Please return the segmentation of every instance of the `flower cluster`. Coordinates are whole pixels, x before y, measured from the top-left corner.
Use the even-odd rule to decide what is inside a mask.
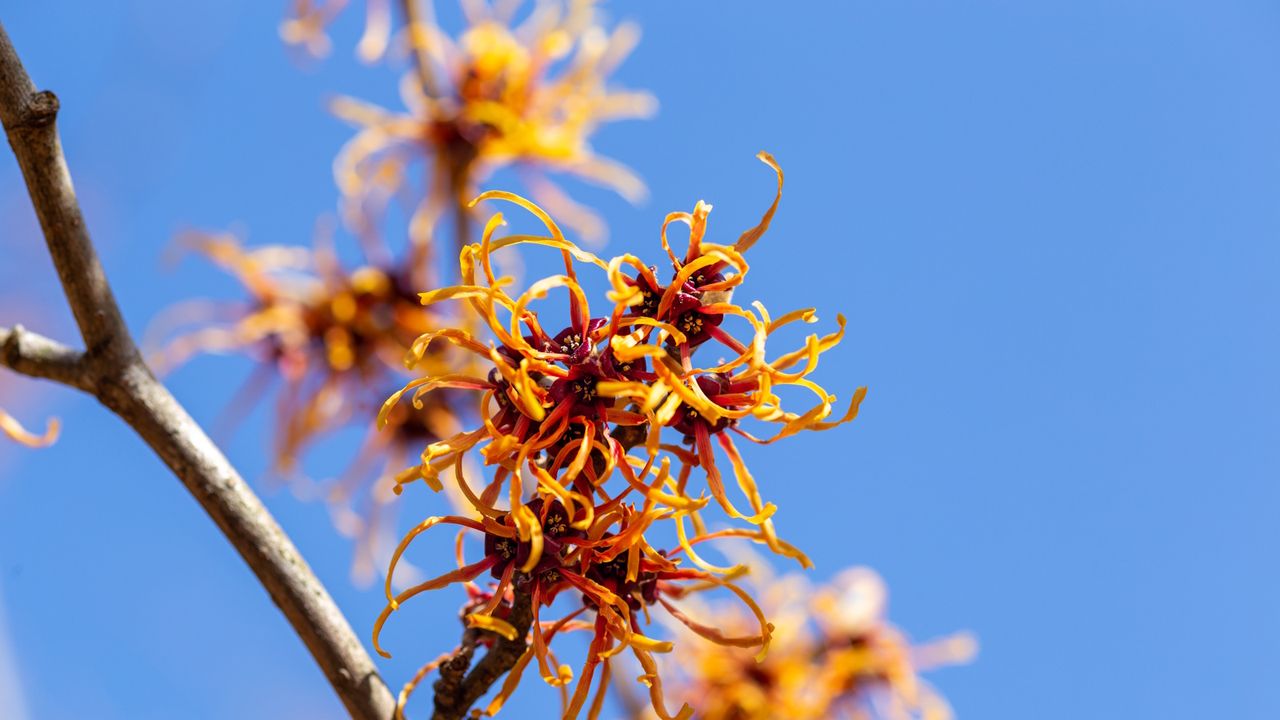
[[[51,418],[47,421],[46,428],[43,434],[36,434],[25,429],[19,421],[7,413],[4,409],[0,408],[0,433],[14,441],[32,448],[46,447],[56,441],[60,428],[59,420]]]
[[[510,17],[519,3],[507,3],[505,11],[465,2],[470,26],[455,39],[435,25],[419,20],[409,26],[408,41],[417,61],[400,86],[406,112],[395,112],[347,97],[333,102],[334,113],[360,128],[335,160],[335,178],[343,194],[345,220],[358,231],[368,231],[389,201],[406,187],[410,164],[420,157],[428,159],[430,188],[415,211],[411,231],[418,238],[430,232],[444,211],[463,207],[479,182],[497,169],[515,165],[535,198],[588,237],[601,235],[603,226],[592,213],[572,201],[543,171],[566,173],[612,188],[629,199],[644,197],[645,186],[629,169],[594,152],[588,140],[600,123],[652,114],[656,102],[646,93],[609,90],[605,80],[633,48],[639,33],[626,24],[608,33],[595,23],[593,3],[580,0],[541,2],[518,24]],[[386,16],[370,1],[375,17]],[[387,27],[381,20],[371,26]]]
[[[642,666],[655,711],[661,718],[690,716],[688,707],[668,713],[654,655],[673,646],[646,633],[650,611],[659,607],[690,630],[714,643],[766,652],[774,630],[750,595],[734,583],[744,568],[712,565],[695,548],[718,537],[748,538],[808,566],[807,557],[777,536],[774,505],[765,501],[733,438],[768,444],[804,430],[825,430],[854,419],[865,390],[854,391],[845,413],[836,415],[836,398],[809,379],[823,353],[842,340],[844,318],[830,335],[809,335],[801,347],[771,358],[765,344],[776,331],[795,322],[817,322],[811,308],[774,317],[758,302],[744,308],[733,300],[749,269],[744,255],[768,228],[781,197],[783,175],[770,155],[759,157],[777,173],[777,194],[761,221],[731,244],[705,242],[710,205],[699,202],[692,213],[672,213],[663,224],[660,240],[672,270],[667,277],[631,254],[605,261],[569,242],[547,212],[516,194],[487,191],[474,201],[503,200],[527,210],[545,225],[548,235],[496,235],[504,219],[499,212],[488,221],[479,242],[461,249],[461,284],[421,293],[424,306],[454,300],[468,305],[493,337],[488,345],[461,327],[425,333],[415,341],[408,361],[415,366],[442,343],[465,350],[490,367],[485,374],[427,372],[387,400],[382,413],[387,419],[407,394],[416,407],[439,391],[473,391],[480,394],[480,425],[427,445],[406,483],[418,477],[438,492],[449,469],[475,516],[431,517],[405,536],[386,576],[388,604],[375,625],[374,646],[388,617],[416,594],[465,582],[472,598],[466,624],[512,638],[525,632],[506,620],[517,595],[531,597],[534,610],[529,649],[488,711],[496,711],[534,659],[547,683],[562,688],[566,718],[598,715],[614,656],[628,649]],[[458,569],[393,595],[391,579],[400,556],[419,534],[443,523],[483,536],[484,558],[467,564],[460,538]],[[565,272],[533,282],[518,295],[507,291],[515,281],[495,274],[492,253],[516,245],[544,246],[560,252]],[[690,594],[718,588],[738,596],[757,621],[749,632],[730,634],[693,619],[679,605]],[[588,655],[578,674],[557,663],[549,645],[555,636],[575,630],[591,633]],[[607,310],[594,314],[579,276],[579,265],[601,271],[609,285]],[[557,288],[569,298],[563,326],[546,324],[535,307]],[[462,460],[473,453],[481,457],[493,476],[477,493],[464,478]],[[791,386],[815,397],[804,411],[785,410],[778,393]],[[566,591],[575,607],[564,617],[544,623],[540,610]],[[689,247],[677,255],[667,234],[675,222],[690,226]],[[660,522],[673,530],[676,546],[663,551],[649,544]],[[709,532],[704,516],[714,506],[738,525]],[[731,499],[718,455],[725,457],[744,500]],[[699,350],[712,346],[729,357],[701,366]],[[777,428],[763,439],[747,431],[749,421]],[[497,582],[487,591],[473,582],[487,571]],[[599,688],[587,707],[595,679]]]
[[[972,637],[964,633],[916,646],[885,619],[886,589],[878,575],[866,568],[848,568],[826,586],[815,590],[803,577],[794,576],[760,582],[760,569],[755,567],[761,602],[777,627],[775,644],[763,662],[730,647],[693,643],[668,661],[674,696],[698,703],[699,716],[705,720],[771,720],[780,716],[797,720],[946,720],[952,716],[946,701],[919,678],[919,671],[942,665],[969,662],[977,647]],[[713,611],[726,627],[748,627],[752,621],[730,605]]]
[[[412,288],[427,282],[423,272],[411,273],[412,261],[392,261],[388,250],[366,253],[383,261],[347,270],[327,242],[319,242],[314,249],[275,245],[248,250],[233,236],[189,232],[181,241],[231,273],[244,287],[248,297],[240,303],[191,302],[176,307],[152,327],[153,333],[168,337],[157,363],[170,368],[201,352],[244,353],[256,359],[257,367],[228,409],[229,417],[244,411],[276,381],[281,385],[275,404],[277,432],[274,451],[276,473],[304,482],[297,469],[299,458],[318,439],[352,423],[369,423],[378,407],[368,400],[403,382],[403,358],[416,337],[445,321],[435,314],[423,311]],[[405,410],[387,417],[393,431],[369,433],[352,464],[326,490],[339,529],[357,538],[355,573],[357,581],[368,582],[376,566],[384,564],[394,542],[384,521],[393,494],[394,474],[423,443],[452,435],[460,426],[448,394],[440,394],[416,412]],[[458,367],[466,359],[441,352],[421,357],[424,366],[435,372]]]

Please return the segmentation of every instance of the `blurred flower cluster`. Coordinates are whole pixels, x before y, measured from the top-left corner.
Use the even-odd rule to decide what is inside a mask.
[[[702,720],[771,720],[784,717],[794,720],[946,720],[952,716],[948,703],[918,676],[918,672],[943,665],[969,662],[977,649],[973,637],[963,633],[914,646],[902,632],[885,620],[887,590],[881,578],[871,569],[857,567],[844,570],[827,585],[815,589],[803,575],[775,577],[763,563],[752,562],[752,584],[770,621],[775,624],[775,640],[763,661],[737,649],[702,643],[687,643],[666,662],[674,696],[697,705]],[[750,628],[753,619],[730,605],[702,608],[727,628]],[[635,718],[649,717],[647,713],[636,711]]]
[[[536,660],[545,682],[566,690],[564,718],[578,717],[600,679],[588,717],[599,713],[614,655],[629,649],[642,668],[658,717],[690,717],[690,708],[668,713],[653,653],[670,652],[673,644],[647,635],[650,611],[660,608],[701,637],[724,646],[755,648],[764,658],[774,630],[752,597],[734,582],[746,568],[713,566],[694,547],[724,537],[749,538],[808,567],[804,554],[778,537],[772,520],[776,507],[764,500],[732,436],[767,445],[803,430],[826,430],[854,419],[865,390],[853,392],[845,412],[836,415],[835,397],[809,379],[822,354],[842,340],[844,319],[830,335],[810,334],[801,347],[770,357],[767,339],[778,330],[795,322],[816,323],[813,308],[772,316],[759,301],[746,308],[733,300],[749,272],[744,255],[767,230],[782,194],[782,173],[771,156],[759,155],[777,174],[777,194],[759,223],[727,245],[705,241],[710,205],[699,201],[693,212],[668,214],[659,236],[670,267],[665,274],[629,253],[605,261],[572,244],[545,210],[516,195],[491,190],[476,199],[506,201],[533,213],[548,234],[496,236],[504,216],[493,214],[478,241],[461,249],[462,284],[422,293],[424,306],[455,300],[469,306],[491,336],[488,345],[461,327],[424,333],[414,344],[410,362],[427,359],[439,344],[462,348],[490,367],[485,374],[427,372],[387,400],[382,418],[389,417],[408,393],[416,408],[438,390],[469,390],[480,394],[480,425],[427,445],[414,475],[439,492],[442,472],[449,468],[475,516],[431,517],[405,536],[387,574],[387,606],[375,625],[375,644],[387,618],[413,596],[454,583],[468,583],[470,601],[465,623],[513,638],[523,632],[507,620],[522,593],[533,607],[532,644],[489,711],[499,708],[526,665]],[[458,525],[483,539],[484,557],[466,564],[459,539],[459,568],[393,595],[391,584],[396,562],[416,536],[438,524]],[[515,245],[537,245],[560,252],[565,272],[532,282],[521,293],[509,292],[515,280],[494,274],[492,252]],[[748,633],[729,634],[682,611],[682,598],[712,588],[734,593],[758,622]],[[587,656],[578,672],[555,661],[550,640],[573,629],[591,633]],[[604,273],[609,289],[604,311],[593,315],[578,267]],[[465,480],[461,461],[472,452],[495,471],[478,494]],[[540,612],[563,592],[573,593],[573,607],[566,616],[544,623]],[[748,510],[741,511],[726,489],[717,454],[724,454]],[[689,226],[688,247],[678,255],[668,238],[668,228],[677,222]],[[801,411],[784,409],[779,392],[795,389],[813,397]],[[568,305],[552,320],[541,306],[551,290],[563,290]],[[704,514],[713,506],[739,525],[709,532]],[[677,543],[667,550],[650,544],[659,524],[672,525]],[[729,356],[706,366],[694,361],[712,347]],[[758,438],[743,427],[749,422],[777,428],[768,438]],[[487,571],[498,582],[487,590],[472,582]]]
[[[377,407],[376,395],[403,381],[403,358],[417,336],[436,326],[440,318],[420,306],[414,289],[427,279],[404,262],[374,263],[391,255],[385,248],[355,268],[344,268],[329,241],[319,240],[314,247],[271,245],[248,249],[233,235],[191,232],[179,240],[236,277],[248,296],[240,302],[197,301],[178,305],[152,325],[152,332],[167,339],[156,362],[163,368],[173,368],[199,352],[248,354],[257,367],[231,402],[224,421],[235,421],[275,383],[280,386],[275,404],[274,473],[308,487],[297,465],[308,447],[324,436],[353,423],[370,426]],[[352,463],[325,490],[340,529],[358,538],[354,575],[365,583],[390,552],[383,527],[393,484],[390,471],[403,464],[416,445],[453,434],[458,422],[445,394],[417,413],[395,413],[388,432],[368,432]],[[437,372],[453,369],[459,360],[439,355],[421,359],[425,367]]]
[[[638,41],[638,31],[626,24],[608,32],[595,22],[593,1],[539,2],[519,24],[512,21],[519,3],[505,3],[503,9],[490,9],[483,3],[464,3],[470,25],[456,39],[422,18],[411,17],[404,39],[415,62],[400,84],[405,111],[390,111],[353,98],[340,98],[331,105],[335,113],[360,129],[335,160],[335,177],[343,196],[344,218],[362,232],[374,232],[388,201],[406,189],[410,166],[419,158],[426,159],[428,183],[413,214],[409,232],[416,238],[429,234],[442,214],[451,208],[462,211],[480,183],[497,169],[514,166],[534,197],[570,227],[590,239],[603,236],[603,225],[593,213],[571,200],[547,175],[548,171],[572,175],[613,189],[632,201],[645,197],[644,183],[623,165],[594,153],[588,140],[600,124],[614,120],[649,116],[657,104],[648,93],[610,89],[606,81]],[[290,22],[320,27],[314,11]],[[384,10],[370,2],[372,17],[381,18]],[[379,19],[369,27],[389,27]]]

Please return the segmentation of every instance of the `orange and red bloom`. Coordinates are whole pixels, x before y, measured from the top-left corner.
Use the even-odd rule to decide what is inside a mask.
[[[779,192],[761,220],[730,245],[706,241],[709,205],[699,202],[693,213],[672,213],[662,226],[661,242],[671,266],[668,280],[632,254],[604,260],[570,242],[547,212],[515,194],[488,191],[475,199],[509,202],[537,217],[547,234],[497,236],[505,221],[499,212],[487,222],[479,242],[461,248],[461,284],[421,293],[428,308],[449,300],[465,304],[491,336],[487,343],[465,328],[426,332],[412,345],[411,365],[442,344],[470,352],[486,373],[425,373],[388,399],[381,416],[385,421],[406,399],[420,408],[438,391],[478,393],[480,424],[425,446],[420,463],[398,476],[404,485],[419,478],[438,492],[449,470],[476,516],[432,517],[405,536],[388,572],[387,605],[375,628],[375,647],[383,625],[404,602],[422,592],[461,582],[469,587],[468,625],[512,636],[518,631],[504,619],[517,592],[532,596],[535,613],[529,650],[518,670],[536,660],[546,683],[562,688],[566,717],[597,716],[615,655],[629,649],[643,669],[659,717],[689,717],[689,709],[668,713],[654,655],[671,650],[672,644],[646,635],[651,610],[659,608],[691,631],[721,645],[753,648],[763,657],[773,629],[751,596],[735,583],[744,568],[713,566],[694,549],[715,538],[745,537],[807,565],[804,554],[778,537],[772,520],[777,507],[764,500],[732,437],[768,444],[804,430],[825,430],[854,419],[865,390],[858,389],[838,416],[835,397],[809,379],[821,356],[842,340],[844,320],[829,335],[810,335],[800,348],[771,357],[766,341],[777,329],[795,322],[816,322],[812,308],[773,317],[760,302],[746,308],[734,302],[749,268],[744,255],[767,229],[781,197],[782,173],[770,155],[760,154],[777,175]],[[460,538],[458,569],[394,595],[390,581],[400,556],[420,532],[447,523],[484,538],[484,558],[464,563]],[[754,630],[732,636],[693,619],[679,604],[691,594],[713,589],[734,593],[757,620]],[[521,293],[511,292],[515,280],[495,273],[493,253],[517,245],[546,247],[560,254],[564,272],[532,282]],[[549,646],[556,634],[587,630],[593,639],[571,693],[574,672],[556,662]],[[604,311],[593,313],[579,269],[600,271],[610,287]],[[462,462],[474,452],[493,472],[476,492],[464,478]],[[578,599],[570,613],[553,622],[542,622],[540,609],[567,591]],[[802,388],[816,399],[801,412],[785,409],[777,392],[789,386]],[[716,458],[723,452],[748,509],[731,500]],[[689,246],[681,256],[673,251],[667,231],[674,222],[690,226]],[[713,505],[741,526],[709,532],[704,517]],[[568,296],[563,313],[549,325],[544,301],[553,290]],[[649,544],[659,522],[673,528],[676,544],[664,551]],[[712,344],[730,357],[701,367],[698,350]],[[777,429],[764,439],[748,431],[756,423]],[[487,590],[474,584],[487,571],[497,582]],[[498,706],[519,680],[514,670]]]

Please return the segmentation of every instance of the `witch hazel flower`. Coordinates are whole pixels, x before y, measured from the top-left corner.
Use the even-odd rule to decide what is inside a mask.
[[[459,583],[468,589],[465,624],[506,639],[528,637],[528,649],[487,711],[495,713],[519,682],[519,673],[535,662],[545,683],[561,689],[565,718],[598,716],[617,655],[627,651],[638,661],[657,716],[688,718],[689,707],[668,713],[654,655],[672,651],[673,644],[649,634],[653,611],[661,611],[705,640],[725,646],[752,648],[763,658],[774,629],[751,595],[736,583],[746,568],[718,566],[698,553],[707,542],[743,537],[808,566],[804,553],[779,537],[773,522],[779,508],[765,500],[734,439],[768,445],[803,431],[826,431],[855,418],[866,389],[854,390],[841,414],[835,397],[809,378],[822,356],[844,339],[845,319],[829,334],[809,334],[800,347],[773,356],[767,340],[784,326],[817,322],[811,307],[773,316],[762,303],[737,304],[749,268],[745,255],[766,231],[780,202],[784,176],[771,155],[759,155],[777,175],[777,193],[761,220],[728,245],[707,240],[710,205],[700,201],[691,213],[668,214],[659,241],[671,268],[665,273],[630,253],[605,260],[569,241],[548,212],[518,195],[490,190],[471,203],[506,202],[535,216],[546,233],[498,235],[506,220],[500,211],[489,219],[479,240],[460,250],[459,284],[421,293],[421,302],[430,309],[443,302],[463,303],[478,326],[445,328],[424,333],[413,343],[405,364],[417,369],[443,345],[474,355],[479,372],[425,373],[386,400],[384,422],[405,402],[422,407],[437,392],[477,394],[479,424],[426,445],[419,463],[396,476],[400,489],[420,479],[437,492],[451,479],[475,516],[430,517],[406,536],[393,559],[377,633],[405,602],[420,593]],[[441,524],[459,527],[458,568],[394,595],[390,583],[396,564],[418,535]],[[714,590],[735,595],[757,621],[754,632],[731,634],[699,619],[682,604],[695,594]],[[493,253],[516,245],[558,252],[564,270],[515,290],[515,279],[496,273]],[[590,633],[588,654],[576,671],[555,659],[553,639],[574,632]],[[604,302],[590,302],[580,272],[601,272],[610,287]],[[803,409],[785,408],[779,392],[793,386],[815,398]],[[668,232],[675,223],[689,225],[689,245],[683,254],[674,252]],[[464,459],[477,457],[488,470],[474,488],[464,477]],[[509,621],[518,602],[530,602],[533,617],[527,632]],[[463,552],[466,536],[483,539],[483,558],[467,563]],[[707,514],[716,508],[732,526],[710,531]],[[557,619],[543,620],[544,608],[563,607],[567,597],[570,611]],[[712,364],[701,362],[706,346],[728,355]],[[732,497],[721,467],[725,462],[742,498]],[[548,298],[553,292],[566,298],[558,314]],[[653,544],[663,532],[675,545],[663,550]]]

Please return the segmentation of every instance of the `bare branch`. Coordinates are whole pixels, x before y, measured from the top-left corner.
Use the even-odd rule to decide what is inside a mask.
[[[243,557],[310,651],[353,718],[361,720],[390,720],[396,702],[342,613],[287,536],[219,449],[147,368],[129,334],[90,239],[62,152],[56,128],[58,101],[51,92],[36,92],[4,30],[0,25],[0,118],[19,164],[66,295],[88,350],[83,354],[17,328],[3,332],[3,364],[19,372],[60,382],[88,391],[131,426],[179,478]]]
[[[497,680],[510,671],[527,649],[527,639],[533,616],[530,594],[525,587],[516,586],[510,614],[506,619],[516,630],[516,638],[511,640],[494,635],[493,643],[485,655],[463,679],[475,648],[475,636],[464,635],[462,646],[454,658],[444,664],[440,669],[441,677],[435,684],[435,710],[432,720],[460,720],[477,700],[487,692]],[[464,633],[474,633],[472,629]]]
[[[0,328],[0,363],[21,374],[51,380],[92,393],[93,389],[84,355],[80,352],[57,342],[27,331],[19,324],[12,329]]]
[[[463,631],[462,640],[458,648],[439,668],[439,679],[432,685],[435,692],[435,709],[432,720],[443,720],[449,718],[461,717],[469,709],[469,705],[461,706],[461,691],[473,658],[477,644],[483,631],[475,628],[469,628]]]

